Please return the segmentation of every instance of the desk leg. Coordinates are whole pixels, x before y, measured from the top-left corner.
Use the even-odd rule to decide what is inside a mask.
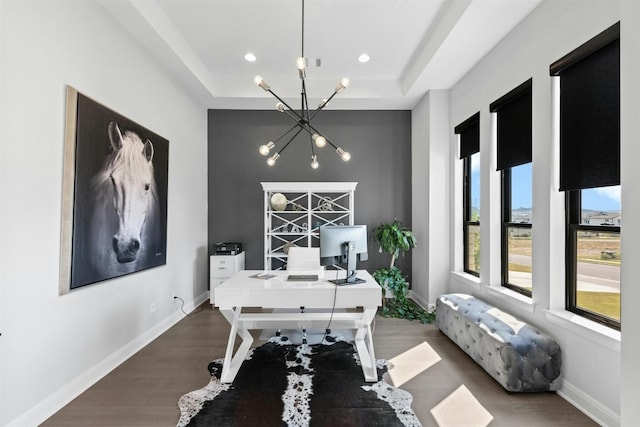
[[[371,323],[376,312],[376,308],[365,308],[363,315],[362,322],[363,322],[356,331],[355,342],[365,379],[368,382],[377,382],[378,380],[376,362],[374,351],[372,334],[371,329]]]
[[[241,307],[238,307],[234,310],[220,308],[220,311],[231,325],[231,329],[226,350],[221,377],[221,383],[232,383],[248,352],[254,339],[247,329],[242,324],[239,318],[241,311]],[[235,343],[236,335],[243,340],[234,356],[233,351]]]

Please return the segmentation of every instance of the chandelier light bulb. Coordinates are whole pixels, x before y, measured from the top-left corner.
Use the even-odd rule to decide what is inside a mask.
[[[305,70],[306,66],[306,59],[303,57],[299,57],[296,61],[296,65],[299,71]]]
[[[260,87],[264,90],[267,91],[271,88],[269,86],[260,75],[256,75],[254,79],[254,82]]]
[[[316,133],[312,135],[312,139],[315,143],[318,148],[323,148],[325,145],[326,147],[326,140],[323,136]]]
[[[285,106],[282,102],[278,102],[276,105],[276,110],[280,112],[284,112],[285,110]]]
[[[269,141],[268,143],[259,147],[259,151],[261,155],[266,156],[268,155],[270,151],[275,145],[272,141]]]
[[[280,156],[278,153],[275,153],[272,157],[268,158],[267,163],[270,166],[274,166],[276,161]]]
[[[350,160],[351,158],[351,154],[348,152],[343,150],[342,148],[338,147],[336,150],[337,153],[341,156],[342,160],[346,162]]]
[[[317,160],[317,156],[316,155],[312,155],[311,157],[312,159],[311,166],[313,169],[317,169],[319,166],[319,164]]]
[[[347,78],[345,77],[341,79],[335,90],[336,93],[339,93],[347,87],[349,86],[350,82],[351,81]]]

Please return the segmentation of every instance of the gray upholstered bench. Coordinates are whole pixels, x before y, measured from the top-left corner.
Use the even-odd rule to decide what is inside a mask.
[[[438,297],[436,305],[436,322],[440,330],[445,334],[470,356],[509,392],[533,392],[558,390],[561,370],[561,351],[559,345],[548,335],[504,312],[472,296],[463,294],[446,294]]]

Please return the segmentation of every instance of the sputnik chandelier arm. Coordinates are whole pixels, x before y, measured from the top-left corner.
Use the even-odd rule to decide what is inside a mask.
[[[287,142],[283,147],[282,149],[281,149],[267,160],[267,164],[270,166],[274,165],[276,160],[280,157],[280,153],[282,153],[287,147],[296,137],[303,129],[301,127]],[[285,134],[283,136],[287,134],[285,132]],[[295,126],[294,128],[291,129],[295,129]]]
[[[295,129],[299,129],[284,145],[280,150],[267,159],[268,166],[273,166],[282,153],[286,148],[302,131],[306,131],[310,135],[311,149],[311,165],[315,170],[319,165],[314,147],[322,148],[328,143],[332,146],[344,161],[349,161],[351,157],[350,153],[337,146],[329,140],[311,124],[311,120],[338,94],[344,90],[350,83],[348,78],[344,78],[340,80],[333,93],[329,98],[323,100],[311,114],[308,103],[305,79],[306,79],[306,68],[307,62],[304,56],[304,0],[302,0],[302,54],[296,61],[296,63],[301,81],[301,107],[299,113],[288,105],[285,101],[274,92],[261,76],[257,76],[253,79],[257,85],[265,91],[268,92],[279,101],[276,105],[277,110],[284,113],[296,123],[288,130],[274,141],[270,141],[266,144],[260,146],[259,151],[263,156],[268,156],[271,150],[275,148],[275,144]]]

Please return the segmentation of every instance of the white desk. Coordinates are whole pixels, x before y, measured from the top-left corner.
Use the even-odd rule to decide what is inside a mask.
[[[331,329],[354,329],[356,346],[360,359],[365,380],[369,382],[378,381],[371,329],[371,325],[382,297],[381,288],[366,270],[358,270],[358,277],[365,280],[365,283],[336,287],[333,283],[323,280],[315,282],[286,282],[287,271],[272,271],[266,272],[277,276],[266,280],[249,277],[263,271],[244,270],[239,272],[216,288],[214,300],[217,307],[231,325],[231,329],[224,360],[221,382],[228,383],[233,381],[253,342],[249,329],[279,329],[284,328],[295,329],[326,328],[331,316],[331,312],[313,312],[313,309],[331,309],[335,304],[336,309],[361,308],[355,311],[334,313],[331,322]],[[264,309],[299,309],[303,307],[311,312],[292,312],[280,313],[274,312],[248,313],[242,312],[243,307],[260,307]],[[242,341],[237,351],[233,354],[236,336],[240,337]],[[336,273],[326,271],[327,277]]]

